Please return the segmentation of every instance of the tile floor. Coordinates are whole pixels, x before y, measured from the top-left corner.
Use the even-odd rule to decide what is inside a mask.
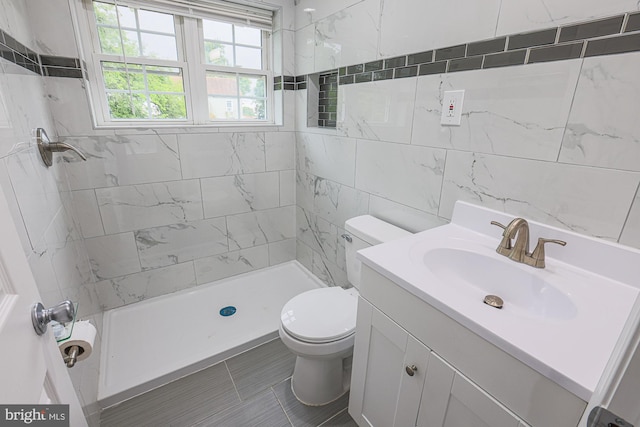
[[[101,413],[101,427],[181,426],[250,427],[358,427],[347,412],[348,394],[324,407],[307,407],[296,400],[290,389],[290,377],[296,359],[280,341],[276,339],[225,361],[107,409]]]

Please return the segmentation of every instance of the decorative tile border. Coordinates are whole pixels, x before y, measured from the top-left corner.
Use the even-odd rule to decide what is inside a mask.
[[[5,59],[24,68],[37,74],[43,75],[39,59],[39,55],[18,41],[2,30],[0,30],[0,56]]]
[[[86,64],[82,63],[78,58],[72,58],[44,55],[39,55],[24,45],[2,30],[0,30],[0,57],[20,66],[41,76],[82,78],[82,68],[86,69]]]
[[[339,69],[338,84],[342,85],[443,73],[522,65],[543,62],[555,61],[640,51],[640,12],[631,12],[615,16],[581,23],[524,33],[510,35],[391,58],[343,67]],[[288,90],[307,88],[291,86],[284,88]],[[307,76],[297,76],[294,81]]]
[[[318,127],[329,128],[336,128],[337,116],[337,109],[338,71],[336,70],[330,72],[321,74],[319,77],[318,110]]]
[[[41,62],[45,76],[59,77],[82,78],[82,66],[86,69],[86,65],[81,63],[81,61],[77,58],[72,58],[53,56],[40,55]]]
[[[278,76],[274,77],[274,90],[290,90],[307,89],[307,75],[303,75],[301,76]]]

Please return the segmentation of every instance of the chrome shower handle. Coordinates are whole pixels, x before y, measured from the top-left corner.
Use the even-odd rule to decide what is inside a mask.
[[[70,150],[78,154],[82,160],[86,161],[87,159],[85,155],[72,145],[62,142],[51,142],[48,137],[45,130],[42,128],[37,128],[36,132],[36,136],[38,148],[43,161],[47,167],[52,166],[53,163],[52,158],[52,152],[62,152]]]

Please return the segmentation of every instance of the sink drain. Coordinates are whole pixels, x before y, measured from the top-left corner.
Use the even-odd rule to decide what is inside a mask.
[[[492,307],[500,309],[503,307],[504,301],[499,297],[495,295],[488,295],[484,298],[483,302],[488,305]]]

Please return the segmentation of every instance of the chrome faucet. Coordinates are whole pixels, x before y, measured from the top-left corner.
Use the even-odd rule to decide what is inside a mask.
[[[529,229],[528,222],[522,218],[515,218],[506,226],[492,220],[491,224],[503,228],[502,240],[496,249],[496,252],[514,261],[528,265],[537,268],[545,268],[545,258],[544,243],[556,243],[565,246],[567,242],[559,240],[539,238],[537,245],[532,254],[529,251]],[[515,244],[512,245],[512,239],[515,239]]]

